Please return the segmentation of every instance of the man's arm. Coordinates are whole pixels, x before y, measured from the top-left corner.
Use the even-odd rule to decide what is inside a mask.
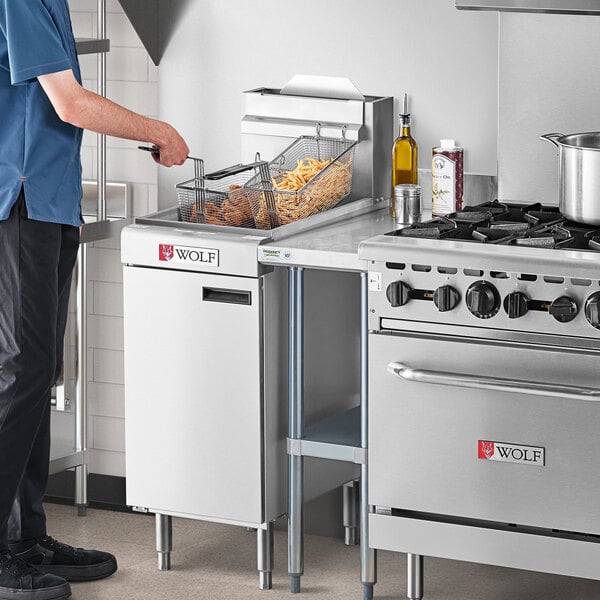
[[[142,116],[82,87],[75,78],[71,70],[39,76],[38,79],[60,119],[75,126],[102,134],[144,142],[149,142],[158,148],[160,154],[154,160],[165,166],[180,165],[186,160],[189,150],[185,142],[176,130],[168,123]]]

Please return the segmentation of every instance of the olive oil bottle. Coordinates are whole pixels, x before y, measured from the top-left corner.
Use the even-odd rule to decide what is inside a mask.
[[[399,184],[412,184],[416,185],[418,182],[418,148],[416,143],[411,134],[411,116],[408,110],[408,96],[404,93],[403,106],[403,111],[399,116],[399,134],[393,146],[392,165],[392,216],[395,217],[394,212],[394,187]]]

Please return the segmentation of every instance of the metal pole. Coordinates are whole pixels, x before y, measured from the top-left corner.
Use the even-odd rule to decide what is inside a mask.
[[[98,134],[97,139],[97,188],[98,192],[97,205],[97,220],[101,221],[106,219],[106,136],[102,134]],[[97,93],[101,96],[106,96],[106,52],[99,52],[97,56]],[[106,39],[106,0],[98,0],[97,13],[97,35],[98,39]]]
[[[302,439],[304,431],[303,380],[303,268],[291,267],[288,272],[288,305],[289,309],[288,324],[289,330],[288,363],[288,438],[293,439]],[[304,538],[303,533],[304,525],[303,502],[303,457],[290,454],[288,458],[288,571],[290,578],[290,588],[292,593],[300,593],[300,579],[304,571]]]
[[[377,580],[377,570],[376,551],[369,547],[369,526],[368,522],[370,509],[368,499],[368,464],[362,464],[360,468],[360,541],[361,571],[361,582],[363,586],[363,594],[364,600],[371,600],[373,596],[373,588]],[[360,317],[360,390],[361,412],[361,448],[367,450],[368,446],[368,276],[367,272],[361,272],[360,277],[361,288]]]
[[[75,502],[78,508],[78,514],[83,517],[86,513],[87,501],[87,467],[85,454],[87,450],[87,282],[87,245],[84,243],[80,245],[77,266],[77,311],[76,315],[77,329],[77,357],[76,380],[75,437],[76,452],[82,452],[82,464],[76,467]]]

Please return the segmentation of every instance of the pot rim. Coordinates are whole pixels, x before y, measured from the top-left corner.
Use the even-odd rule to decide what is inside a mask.
[[[556,145],[556,146],[572,148],[579,150],[584,150],[600,152],[600,143],[598,147],[583,146],[569,143],[565,140],[573,137],[586,135],[587,136],[593,135],[597,136],[600,142],[600,131],[595,131],[591,132],[584,132],[564,134],[560,133],[549,133],[544,135],[539,139],[544,139]]]

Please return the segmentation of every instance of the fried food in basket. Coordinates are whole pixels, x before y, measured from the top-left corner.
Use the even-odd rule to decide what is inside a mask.
[[[239,227],[254,227],[254,221],[252,211],[245,190],[240,186],[232,184],[229,188],[229,196],[223,200],[220,198],[216,199],[212,198],[207,199],[205,203],[206,211],[205,215],[207,224],[220,225],[225,225]],[[197,222],[197,213],[195,201],[191,206],[190,217],[190,222]]]
[[[273,194],[280,226],[318,213],[333,207],[350,192],[352,160],[344,161],[319,160],[311,158],[298,161],[298,166],[294,170],[285,172],[273,178]],[[263,192],[250,194],[250,201],[254,210],[254,219],[258,229],[271,229],[266,200]],[[310,181],[327,167],[327,171],[310,185]]]

